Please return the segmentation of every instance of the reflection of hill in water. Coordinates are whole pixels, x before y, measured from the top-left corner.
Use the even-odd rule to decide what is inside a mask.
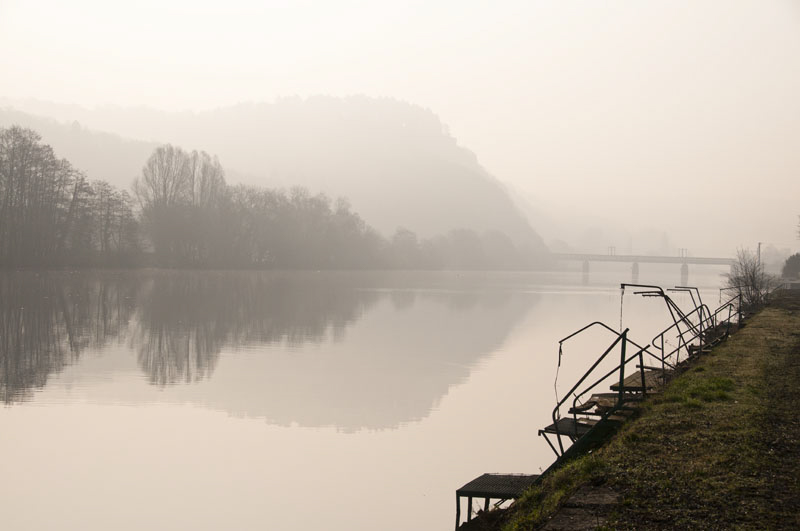
[[[128,338],[149,381],[181,399],[238,415],[259,417],[280,425],[333,426],[346,430],[386,428],[426,416],[453,384],[463,381],[476,361],[498,348],[531,306],[533,296],[490,286],[491,275],[371,273],[184,272],[160,271],[143,273],[9,274],[2,277],[0,309],[2,329],[0,378],[5,403],[23,399],[31,388],[44,386],[49,376],[88,349],[98,348],[115,339]],[[242,349],[226,357],[223,366],[217,364],[223,348]],[[205,380],[203,385],[170,385]]]
[[[189,386],[169,390],[183,400],[242,416],[259,417],[280,425],[333,426],[346,430],[390,427],[426,416],[452,385],[465,380],[473,363],[501,345],[512,328],[530,308],[531,297],[506,290],[479,289],[487,277],[460,278],[443,275],[406,275],[399,273],[163,273],[146,282],[141,292],[138,325],[135,334],[139,363],[152,382],[160,385],[199,379],[213,371],[222,347],[243,348],[225,360],[225,369],[201,387]],[[266,343],[289,348],[262,348]]]
[[[191,400],[197,400],[209,407],[222,409],[234,415],[265,418],[271,423],[282,425],[333,426],[346,431],[389,428],[426,417],[453,385],[463,382],[476,362],[500,347],[512,328],[530,310],[531,298],[516,294],[472,294],[468,297],[447,293],[387,293],[361,320],[348,330],[346,341],[327,345],[320,349],[309,348],[298,351],[242,354],[236,358],[226,360],[226,370],[217,374],[211,388],[193,393]],[[410,305],[398,308],[394,302],[399,298]]]

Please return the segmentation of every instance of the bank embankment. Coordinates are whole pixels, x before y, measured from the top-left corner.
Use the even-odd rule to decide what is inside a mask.
[[[491,511],[470,523],[467,529],[514,531],[532,529],[800,529],[800,293],[784,292],[724,343],[695,360],[658,395],[647,400],[639,417],[625,424],[605,446],[551,474],[505,511]]]

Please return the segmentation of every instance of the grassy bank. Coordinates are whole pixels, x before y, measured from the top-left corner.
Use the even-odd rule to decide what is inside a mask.
[[[626,424],[606,446],[552,474],[509,509],[473,521],[475,529],[514,531],[554,525],[553,517],[581,486],[593,485],[612,493],[615,500],[590,527],[622,529],[664,529],[687,528],[720,529],[743,528],[788,529],[800,528],[800,326],[800,296],[786,294],[748,321],[748,325],[710,353],[694,361],[686,372],[671,382],[662,395],[649,399],[638,419]]]

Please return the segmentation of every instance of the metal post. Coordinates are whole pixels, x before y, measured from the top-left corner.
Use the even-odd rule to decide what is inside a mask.
[[[642,390],[642,396],[646,399],[646,385],[645,372],[643,357],[643,350],[639,350],[639,360],[641,380]],[[662,376],[666,374],[662,370]]]
[[[742,302],[742,300],[743,302],[741,289],[739,289],[738,298],[738,322],[739,320],[738,327],[740,328],[743,321]]]
[[[624,387],[625,359],[627,339],[627,334],[628,328],[622,332],[621,338],[621,352],[620,375],[620,380],[618,398],[618,405],[621,405],[623,400]]]
[[[460,524],[460,495],[456,494],[456,520],[455,529],[457,530]]]

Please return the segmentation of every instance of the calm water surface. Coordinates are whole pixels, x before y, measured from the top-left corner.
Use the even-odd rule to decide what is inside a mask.
[[[631,327],[632,337],[643,344],[669,322],[662,301],[620,295],[619,282],[630,282],[629,268],[598,270],[584,284],[579,273],[311,273],[163,272],[7,273],[0,275],[0,439],[0,508],[3,529],[108,529],[441,530],[453,528],[455,488],[483,472],[537,472],[552,463],[553,453],[535,432],[547,423],[554,404],[557,340],[594,319]],[[594,339],[566,346],[557,386],[563,393],[612,339],[599,333]],[[689,282],[702,287],[709,306],[717,302],[721,270],[710,268],[690,277]],[[641,271],[640,281],[670,286],[681,282],[676,266],[656,268]]]

